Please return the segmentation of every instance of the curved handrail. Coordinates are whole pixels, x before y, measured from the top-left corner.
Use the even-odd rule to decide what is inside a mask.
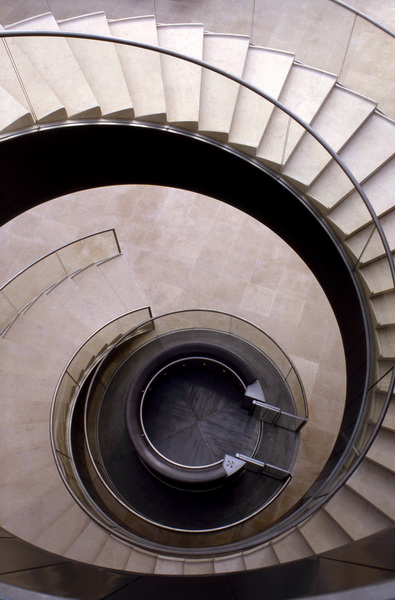
[[[80,33],[61,31],[19,31],[15,30],[11,31],[0,30],[0,38],[31,37],[65,38],[97,41],[122,45],[143,49],[175,58],[199,66],[204,69],[211,71],[232,81],[256,94],[279,109],[297,123],[317,141],[328,153],[341,169],[357,191],[366,206],[377,229],[388,257],[392,256],[389,245],[379,220],[364,190],[346,163],[339,157],[337,153],[315,129],[280,101],[249,82],[220,68],[200,59],[184,55],[176,51],[146,43],[129,40],[117,37],[94,34]],[[395,284],[395,266],[391,259],[390,266]]]
[[[267,101],[287,115],[296,123],[300,125],[329,155],[349,180],[363,202],[378,233],[391,276],[393,282],[395,282],[395,266],[392,260],[392,254],[381,224],[364,190],[352,172],[345,163],[324,139],[307,123],[278,100],[237,76],[231,74],[202,60],[183,55],[174,51],[149,44],[127,40],[111,36],[102,36],[98,35],[53,31],[0,31],[0,37],[5,39],[9,37],[51,37],[84,39],[139,48],[180,59],[211,71],[232,81]],[[367,315],[367,309],[365,305],[364,310],[365,328],[367,332],[366,354],[368,359],[368,364],[371,370],[373,365],[371,343],[369,327],[370,319]],[[376,426],[376,431],[384,419],[385,411],[389,404],[394,383],[394,378],[392,377],[383,410]],[[371,374],[367,369],[365,378],[364,393],[365,405],[368,392],[372,385]],[[349,476],[357,466],[364,456],[360,455],[348,472]],[[358,427],[355,427],[353,436],[349,441],[348,451],[352,446]],[[362,418],[361,412],[358,419],[360,425]],[[373,441],[372,436],[366,446]],[[197,137],[204,137],[196,133]]]
[[[107,371],[106,358],[124,343],[130,337],[136,340],[138,333],[151,331],[151,336],[160,338],[163,334],[200,328],[230,333],[234,336],[243,339],[263,353],[275,364],[280,352],[284,363],[276,367],[287,385],[295,404],[296,416],[307,421],[308,415],[307,402],[302,382],[298,373],[291,360],[274,339],[261,329],[247,320],[223,311],[207,309],[182,309],[153,317],[149,308],[150,317],[139,323],[109,344],[94,361],[90,361],[86,368],[82,368],[79,379],[73,379],[76,389],[67,407],[67,419],[63,407],[59,405],[59,391],[65,378],[79,354],[83,352],[90,340],[97,336],[104,329],[118,320],[114,319],[93,333],[75,352],[64,369],[54,392],[50,420],[51,444],[55,460],[65,484],[78,504],[93,518],[107,529],[114,531],[114,522],[89,496],[79,474],[72,461],[72,445],[70,424],[78,393],[87,377],[97,365],[97,370],[89,387],[89,391],[103,369]],[[93,469],[105,492],[112,500],[114,506],[152,526],[177,532],[210,533],[236,526],[248,519],[252,519],[274,502],[289,483],[291,476],[288,472],[280,487],[262,506],[258,507],[249,515],[229,524],[208,529],[191,530],[167,526],[157,522],[141,514],[124,501],[108,482],[99,468],[103,461],[92,447],[88,433],[89,428],[87,424],[89,407],[87,401],[84,411],[84,424],[87,452]],[[240,323],[248,326],[255,334],[259,333],[266,342],[259,345],[254,336],[254,343],[242,337],[239,331]],[[191,315],[207,316],[206,328],[200,321],[189,327],[178,319],[184,314],[191,319]],[[228,328],[209,325],[212,315],[229,318]],[[73,475],[72,479],[78,486],[71,485],[64,474],[62,467],[64,460],[68,458]],[[56,425],[55,412],[62,414],[63,430],[55,433]],[[127,541],[131,541],[131,535],[117,528],[116,535]],[[295,389],[298,385],[303,405],[296,405],[298,398],[295,394]],[[170,324],[163,326],[157,327],[157,323],[170,318]],[[134,344],[134,351],[146,343],[145,337],[141,344]],[[122,318],[142,309],[121,315]],[[292,374],[297,382],[289,383]],[[274,349],[275,353],[271,355],[267,352]],[[63,444],[57,442],[58,437]],[[303,409],[303,415],[299,414]]]
[[[18,272],[0,287],[0,292],[9,303],[13,310],[13,314],[9,317],[5,318],[5,322],[0,325],[0,336],[4,333],[21,313],[34,303],[37,299],[59,282],[65,278],[73,275],[92,264],[118,256],[121,252],[119,242],[114,228],[109,228],[104,230],[83,236],[59,247],[52,251],[47,253]],[[94,260],[84,261],[78,265],[74,265],[71,270],[62,261],[62,251],[87,240],[93,239],[97,236],[103,236],[109,233],[112,234],[114,241],[114,248],[108,253]],[[47,283],[44,287],[40,286],[40,291],[31,291],[26,294],[26,284],[25,275],[30,281],[35,278],[28,275],[38,265],[43,264],[55,256],[58,258],[57,266],[59,267],[58,278]],[[17,301],[12,298],[13,294],[7,294],[7,288],[10,288],[17,282],[21,283],[16,293]],[[21,289],[23,289],[23,299],[20,298]]]

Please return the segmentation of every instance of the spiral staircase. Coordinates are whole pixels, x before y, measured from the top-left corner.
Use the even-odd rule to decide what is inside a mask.
[[[391,112],[391,87],[377,85],[379,104],[365,81],[351,89],[322,65],[308,66],[286,47],[272,49],[256,42],[256,36],[213,31],[204,23],[182,23],[175,10],[173,22],[163,22],[158,15],[111,18],[102,11],[63,19],[47,13],[5,26],[1,57],[0,152],[3,164],[1,241],[7,258],[2,268],[1,405],[4,419],[1,429],[1,595],[11,598],[44,597],[106,598],[202,596],[226,598],[250,598],[265,585],[270,598],[290,598],[357,589],[358,596],[390,598],[393,594],[394,452],[395,423],[392,396],[394,376],[394,240],[395,126]],[[156,314],[191,306],[191,302],[240,314],[269,331],[294,358],[310,403],[310,422],[302,431],[291,484],[263,513],[258,527],[231,541],[220,539],[207,548],[132,543],[99,524],[67,489],[55,463],[48,424],[54,391],[71,356],[94,332],[126,312],[151,305]],[[214,232],[205,242],[206,258],[196,276],[206,274],[233,230],[241,234],[231,242],[257,264],[256,245],[267,250],[263,279],[271,276],[269,247],[281,243],[252,218],[267,224],[300,254],[330,299],[331,310],[312,274],[280,244],[278,251],[295,263],[295,281],[300,275],[319,300],[321,312],[316,324],[312,314],[293,346],[280,331],[281,314],[273,323],[258,305],[269,301],[252,285],[248,302],[234,293],[229,276],[221,301],[216,272],[208,282],[217,295],[193,283],[185,294],[189,272],[182,267],[207,226]],[[317,360],[325,391],[314,394],[306,357],[313,343],[309,326],[330,323],[315,345],[334,345]],[[185,262],[166,256],[162,265],[154,264],[147,251],[153,244],[161,251],[178,235]],[[167,240],[155,236],[159,219],[168,226]],[[236,251],[224,265],[237,271]],[[292,328],[292,293],[286,326]],[[355,24],[357,15],[338,5]],[[152,235],[142,239],[142,221]],[[344,348],[344,356],[332,309],[338,322]],[[234,205],[234,209],[217,203],[215,198]]]

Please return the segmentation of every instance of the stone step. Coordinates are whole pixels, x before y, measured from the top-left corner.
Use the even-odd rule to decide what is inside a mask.
[[[102,276],[102,272],[97,265],[93,266],[78,273],[70,278],[90,301],[93,307],[97,306],[99,310],[111,313],[111,319],[127,311],[125,305],[116,293],[112,286],[108,285],[106,278]],[[114,264],[119,257],[115,257],[111,264]]]
[[[244,561],[247,569],[254,569],[274,565],[279,563],[278,558],[271,544],[259,548],[255,548],[251,550],[244,551],[243,554]]]
[[[299,530],[309,545],[317,554],[346,544],[352,541],[352,539],[329,513],[320,510],[299,527]]]
[[[97,557],[94,562],[95,565],[102,566],[112,569],[124,570],[129,560],[132,553],[132,547],[116,539],[110,535],[106,540]]]
[[[392,211],[393,207],[393,191],[395,188],[395,158],[387,162],[377,171],[363,183],[362,187],[368,198],[377,216],[381,217]],[[330,210],[327,216],[328,220],[341,230],[345,236],[351,235],[368,224],[373,219],[361,199],[358,193],[355,191],[349,194],[338,204],[334,208]]]
[[[80,40],[67,38],[67,42],[83,72],[88,83],[99,103],[103,117],[109,117],[119,119],[132,119],[134,115],[132,104],[115,45],[87,40]],[[58,22],[60,30],[75,33],[86,33],[107,36],[111,36],[111,32],[104,12],[79,16]]]
[[[13,99],[23,107],[26,115],[30,114],[33,121],[37,120],[39,123],[43,123],[65,119],[67,115],[65,107],[33,64],[28,56],[23,53],[15,39],[8,38],[0,48],[0,84]],[[12,130],[23,125],[15,120],[15,105],[12,101],[9,107],[14,106],[12,115],[3,115],[5,129],[9,130],[8,125],[13,122]]]
[[[116,47],[135,113],[136,119],[146,119],[162,123],[166,122],[166,108],[161,65],[161,58],[158,53],[151,51],[118,44]],[[108,21],[113,36],[129,40],[158,46],[158,39],[155,16],[148,16]]]
[[[54,332],[50,330],[45,322],[34,319],[29,311],[25,314],[21,314],[6,331],[3,338],[16,343],[22,347],[28,348],[39,353],[42,357],[47,353],[65,365],[77,347],[74,341],[64,337],[60,331],[54,337]]]
[[[372,445],[367,454],[368,459],[395,473],[395,435],[392,431],[380,430]]]
[[[260,97],[256,93],[241,87],[239,91],[229,136],[229,143],[254,154],[260,142],[274,109],[274,105]],[[278,98],[291,69],[294,58],[293,54],[250,45],[247,55],[243,75],[243,79],[278,100]],[[247,120],[246,115],[251,115]]]
[[[395,325],[395,292],[391,291],[390,292],[374,297],[370,299],[370,305],[378,325],[383,326],[391,325]]]
[[[342,149],[375,109],[375,103],[367,98],[340,86],[336,85],[311,123],[314,130],[337,152]],[[331,158],[327,151],[309,134],[305,133],[283,168],[283,174],[300,186],[309,187],[327,166],[330,162]],[[316,198],[318,194],[314,195],[313,188],[310,193]]]
[[[184,574],[184,558],[175,558],[159,555],[158,555],[156,560],[154,573],[157,574],[176,575],[180,575]]]
[[[3,525],[16,535],[40,547],[45,548],[45,536],[48,540],[53,534],[54,526],[70,508],[74,503],[72,498],[67,492],[62,482],[59,480],[58,484],[46,494],[24,511],[15,515]],[[59,550],[63,541],[67,535],[69,531],[57,531],[58,542],[57,546]],[[46,468],[45,462],[41,468]]]
[[[383,257],[358,269],[366,286],[367,290],[371,295],[380,294],[391,291],[394,285],[392,278],[390,269],[386,257]]]
[[[386,359],[392,359],[395,355],[395,326],[386,326],[388,327],[376,329],[376,337],[378,345],[379,357]]]
[[[83,292],[78,283],[71,278],[68,278],[51,290],[47,297],[54,298],[59,303],[79,321],[89,329],[91,334],[92,333],[120,314],[116,307],[100,305],[94,300],[97,295],[101,293],[100,286],[101,281],[97,282],[99,285],[87,293]],[[85,272],[82,272],[79,281],[82,281]]]
[[[132,266],[126,256],[121,255],[114,259],[102,262],[97,265],[98,270],[121,301],[126,310],[132,310],[146,305],[146,297],[139,285],[133,272]]]
[[[364,460],[355,472],[347,482],[346,485],[390,519],[395,521],[395,505],[393,501],[395,490],[395,477],[390,471],[368,460]]]
[[[0,132],[5,133],[5,132],[28,127],[34,123],[33,117],[30,111],[28,110],[4,88],[0,85],[0,104],[1,108],[0,113]]]
[[[214,573],[223,573],[239,571],[246,571],[246,566],[243,553],[238,553],[230,556],[218,557],[214,558]]]
[[[272,544],[273,549],[280,563],[284,563],[300,559],[314,554],[313,550],[305,538],[299,530],[300,529],[296,529],[274,541]]]
[[[128,561],[126,565],[125,570],[134,572],[143,573],[154,573],[157,559],[157,555],[152,553],[146,552],[137,548],[133,548]]]
[[[56,554],[63,555],[77,540],[91,522],[90,518],[86,514],[74,501],[64,486],[63,482],[61,482],[63,490],[60,492],[62,500],[57,502],[65,507],[62,512],[56,512],[57,518],[51,522],[49,517],[51,508],[47,508],[49,500],[45,499],[45,507],[40,514],[41,533],[32,540],[38,546]]]
[[[18,374],[23,378],[24,375],[35,378],[47,380],[51,382],[56,382],[62,370],[61,362],[49,352],[39,353],[35,350],[5,339],[0,339],[0,373],[13,373]]]
[[[336,80],[335,76],[294,62],[278,100],[309,124],[311,122],[335,84]],[[281,110],[276,108],[270,119],[256,154],[264,162],[275,168],[277,168],[287,160],[302,136],[304,129]]]
[[[88,522],[84,521],[84,525],[86,525],[75,540],[71,542],[69,548],[63,552],[63,556],[71,559],[94,564],[106,542],[110,534],[102,528],[97,525],[94,521],[88,519]],[[69,515],[69,523],[72,523],[73,515]]]
[[[228,139],[239,90],[238,84],[218,74],[206,69],[202,73],[201,95],[200,100],[199,131],[224,141]],[[206,33],[204,39],[203,60],[216,67],[238,77],[242,76],[249,47],[249,38],[245,36],[225,34]]]
[[[365,537],[385,528],[391,524],[391,520],[357,494],[351,489],[343,486],[325,506],[324,509],[352,539],[359,539]]]
[[[176,58],[162,55],[161,59],[164,88],[168,122],[176,126],[196,130],[198,125],[199,117],[199,105],[202,69],[198,66]],[[172,50],[193,58],[202,60],[203,54],[204,26],[200,24],[175,24],[171,25],[157,25],[158,40],[161,47]]]
[[[339,156],[345,163],[359,182],[362,182],[377,171],[395,155],[395,122],[375,110],[371,115],[355,133],[343,149],[339,152]],[[309,190],[309,197],[321,205],[327,210],[333,208],[344,197],[353,190],[353,184],[340,170],[337,165],[331,164]]]
[[[64,304],[58,300],[56,295],[50,292],[41,296],[37,301],[33,303],[25,313],[28,318],[34,320],[42,327],[51,332],[54,338],[60,337],[77,348],[92,332],[91,328],[80,320],[66,308]]]
[[[55,38],[51,39],[38,37],[34,38],[25,37],[16,39],[16,43],[28,57],[42,77],[62,103],[66,110],[68,117],[73,118],[98,118],[101,114],[99,105],[68,45],[64,39]],[[6,30],[39,31],[59,31],[59,27],[51,12],[24,20],[7,27]]]
[[[52,493],[55,489],[59,489],[59,485],[60,479],[53,460],[50,462],[40,456],[40,464],[34,464],[32,469],[23,477],[16,476],[14,479],[8,478],[7,485],[2,485],[0,492],[0,522],[2,527],[6,522],[9,528],[14,524],[15,528],[19,527],[18,523],[21,516],[30,511],[32,507],[37,507],[33,510],[39,510],[40,503],[45,503],[46,497]],[[10,472],[21,464],[20,454],[12,454],[7,456],[7,472]],[[51,455],[51,451],[49,443],[38,446],[44,450],[47,457]],[[32,456],[30,464],[32,464],[34,456],[38,456],[34,449],[31,448]],[[28,532],[22,535],[24,539],[28,539]],[[36,530],[33,530],[32,536],[36,536]],[[68,494],[63,484],[63,492]],[[46,424],[48,439],[48,424]],[[2,465],[2,472],[6,468]],[[22,470],[22,475],[26,470]]]

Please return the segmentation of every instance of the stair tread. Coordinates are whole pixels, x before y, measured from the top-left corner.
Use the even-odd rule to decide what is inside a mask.
[[[153,554],[140,550],[136,548],[133,548],[128,561],[126,565],[125,570],[134,572],[143,573],[154,573],[157,557]]]
[[[305,66],[294,63],[278,100],[302,119],[310,124],[329,94],[336,82],[336,76]],[[276,108],[273,113],[257,151],[257,156],[274,165],[280,165],[287,160],[304,133],[304,129],[281,110]]]
[[[383,513],[391,520],[395,520],[395,508],[393,500],[395,492],[395,479],[393,474],[380,466],[368,461],[363,461],[348,481],[346,485]]]
[[[378,294],[389,291],[393,289],[393,282],[390,269],[388,263],[387,258],[383,257],[373,262],[361,267],[359,271],[371,294]]]
[[[60,480],[59,474],[52,459],[52,462],[43,461],[47,468],[36,468],[29,473],[28,476],[9,482],[7,486],[2,486],[0,490],[0,522],[3,527],[4,522],[9,522],[15,516],[29,511],[31,507],[37,503],[61,485],[65,494],[67,492],[63,484]],[[18,465],[20,461],[18,455],[10,455],[10,461],[15,460],[15,465]],[[52,453],[48,442],[46,448],[48,455]],[[46,424],[48,438],[48,426]]]
[[[9,93],[5,88],[0,85],[0,104],[1,108],[0,115],[0,132],[4,132],[11,131],[15,129],[21,129],[29,126],[33,124],[34,120],[30,111],[28,110]]]
[[[395,434],[390,431],[380,430],[367,454],[367,458],[384,467],[394,472],[395,474]]]
[[[31,38],[18,38],[16,42],[22,50],[29,58],[43,78],[61,101],[66,110],[69,117],[78,118],[95,118],[100,117],[100,109],[98,103],[68,45],[64,39],[56,38],[51,39]],[[59,27],[51,12],[13,24],[5,29],[10,30],[35,31],[43,30],[48,31],[59,31]],[[59,72],[58,64],[62,63],[62,71]]]
[[[343,486],[325,506],[325,509],[352,539],[360,539],[381,530],[391,524],[391,521],[374,507],[359,496],[351,489]]]
[[[96,565],[108,568],[121,570],[125,569],[127,563],[130,557],[132,551],[131,547],[121,542],[110,536],[109,536],[103,546],[94,563]]]
[[[200,100],[199,131],[216,134],[226,139],[230,130],[235,106],[239,89],[239,85],[223,76],[205,69],[202,73],[201,95]],[[212,65],[238,77],[242,76],[249,45],[249,37],[223,34],[206,33],[204,39],[203,60]]]
[[[352,137],[341,151],[339,155],[360,183],[379,170],[382,165],[395,155],[395,122],[375,111]],[[332,164],[321,174],[318,180],[314,183],[309,191],[309,196],[322,204],[327,208],[331,208],[353,189],[353,183],[341,173],[338,165]]]
[[[40,354],[37,351],[5,339],[0,339],[0,350],[1,358],[0,371],[4,373],[10,372],[17,373],[22,377],[25,375],[39,379],[45,379],[52,382],[56,382],[62,370],[62,366],[58,359],[53,357],[50,353]]]
[[[133,107],[115,46],[108,43],[97,42],[67,38],[67,42],[71,49],[100,105],[102,116],[126,119],[132,119],[134,115]],[[77,16],[57,23],[62,31],[81,33],[87,33],[106,36],[112,36],[105,12],[98,12],[93,14]]]
[[[363,189],[367,196],[377,216],[380,217],[393,210],[393,191],[395,187],[395,157],[387,162],[377,171],[363,183]],[[338,204],[328,213],[328,219],[336,224],[343,231],[345,235],[350,235],[354,232],[367,224],[372,218],[370,214],[358,193],[355,191],[345,197],[343,201]]]
[[[197,65],[178,59],[162,55],[161,60],[168,122],[178,125],[197,127],[199,116],[199,104],[202,68]],[[175,24],[171,25],[157,25],[158,39],[160,46],[200,60],[203,56],[204,26],[199,24]]]
[[[263,547],[243,552],[244,561],[247,569],[253,569],[260,568],[277,564],[279,562],[276,554],[271,544]]]
[[[118,54],[134,109],[136,118],[146,118],[161,122],[165,122],[166,109],[163,85],[160,54],[139,48],[117,45]],[[158,40],[155,17],[151,16],[144,17],[130,18],[109,21],[110,30],[113,36],[129,40],[158,46]]]
[[[155,574],[178,575],[182,575],[184,572],[184,558],[175,558],[164,556],[158,555],[156,560],[155,567]]]
[[[352,539],[334,519],[329,514],[322,510],[318,510],[315,514],[299,527],[299,530],[305,538],[310,546],[317,554],[349,543]]]
[[[108,312],[108,307],[112,307],[110,312],[114,317],[127,311],[124,304],[114,290],[113,287],[108,284],[107,279],[103,277],[102,273],[97,264],[93,266],[78,273],[74,276],[72,276],[72,280],[78,287],[90,300],[94,306],[97,306],[104,311]],[[111,262],[111,267],[119,257],[115,257]]]
[[[278,98],[291,69],[294,58],[292,54],[255,46],[249,46],[243,73],[243,80],[257,87],[276,99]],[[240,88],[229,134],[229,142],[241,146],[246,146],[256,149],[259,145],[261,139],[274,108],[272,104],[251,91],[244,88]],[[250,118],[244,118],[248,114]]]
[[[324,139],[331,148],[337,152],[345,145],[374,110],[376,105],[373,101],[340,86],[335,86],[311,123],[312,128]],[[311,135],[306,133],[286,163],[282,173],[288,177],[306,186],[310,186],[316,178],[325,168],[331,160],[331,156]]]
[[[29,509],[20,514],[15,515],[8,521],[4,522],[4,527],[16,535],[42,548],[47,549],[45,542],[45,537],[52,535],[49,533],[53,528],[55,523],[62,518],[62,515],[70,509],[74,502],[62,484],[55,487],[28,508]],[[58,533],[59,542],[65,534],[66,536],[67,530]],[[47,468],[44,463],[42,468]]]
[[[101,550],[105,544],[110,534],[100,527],[94,522],[90,520],[87,525],[76,539],[72,542],[70,546],[62,555],[71,559],[93,564],[99,555]]]
[[[303,536],[298,529],[296,529],[284,536],[279,540],[272,542],[273,549],[280,563],[288,562],[313,555],[314,551]]]
[[[67,118],[67,113],[65,108],[61,101],[55,94],[36,68],[32,63],[28,55],[25,55],[19,47],[16,39],[7,38],[6,46],[17,68],[31,104],[30,106],[19,80],[16,75],[5,46],[1,45],[0,50],[0,84],[29,114],[33,106],[34,113],[38,121],[42,123],[60,120]]]

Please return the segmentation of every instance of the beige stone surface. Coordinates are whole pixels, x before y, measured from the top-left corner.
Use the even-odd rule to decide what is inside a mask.
[[[325,506],[325,511],[329,513],[343,529],[353,539],[358,539],[372,534],[390,525],[391,521],[374,507],[352,491],[352,490],[344,486],[337,493]]]
[[[229,142],[234,145],[255,150],[258,146],[274,108],[273,104],[260,97],[256,93],[244,88],[240,88],[229,135]],[[287,78],[293,63],[293,55],[254,46],[249,48],[243,73],[243,80],[257,88],[264,91],[275,99],[279,96]],[[248,120],[244,117],[249,114]]]
[[[165,98],[168,121],[178,126],[196,129],[198,124],[199,116],[199,106],[202,69],[198,66],[179,59],[163,55],[161,61],[164,84]],[[158,39],[160,46],[194,58],[202,60],[203,54],[204,28],[201,24],[178,24],[176,25],[158,25]]]
[[[314,129],[327,143],[333,150],[339,151],[350,139],[375,108],[375,103],[369,99],[336,85],[311,124]],[[286,164],[284,170],[285,175],[305,185],[310,185],[331,160],[329,153],[311,135],[306,133]]]
[[[393,37],[379,29],[367,21],[357,17],[348,49],[340,75],[340,81],[345,85],[370,96],[373,90],[380,109],[391,117],[395,119],[395,111],[393,99],[395,94],[395,83],[394,78],[388,76],[388,65],[393,64],[395,53]],[[387,11],[392,3],[382,2],[382,8]]]
[[[280,563],[289,562],[298,558],[309,556],[314,553],[312,549],[298,530],[294,530],[285,536],[284,536],[273,544],[273,548]]]
[[[134,115],[132,104],[117,53],[116,47],[108,43],[102,43],[89,40],[80,40],[67,38],[67,42],[80,66],[91,89],[100,106],[102,116],[124,119],[131,119]],[[105,13],[101,12],[74,18],[59,23],[59,30],[80,33],[90,33],[109,37],[111,33]]]
[[[358,182],[362,182],[376,172],[374,182],[380,182],[380,167],[392,158],[395,152],[395,125],[393,121],[375,111],[371,116],[355,134],[339,154],[341,158],[349,168]],[[312,186],[309,191],[309,196],[318,200],[326,206],[333,207],[345,196],[353,190],[353,185],[349,178],[345,177],[337,165],[331,164]],[[387,171],[384,171],[384,181],[378,188],[386,187]],[[326,189],[329,184],[332,194]]]
[[[330,549],[342,546],[352,541],[351,537],[345,532],[329,514],[324,511],[319,511],[298,528],[316,554],[317,553],[325,552]]]
[[[348,481],[347,486],[357,493],[382,512],[392,520],[395,518],[395,506],[393,501],[395,490],[395,486],[393,474],[385,469],[368,461],[364,461]]]
[[[234,110],[238,96],[239,86],[234,82],[216,73],[205,69],[202,73],[199,122],[199,131],[208,132],[226,141],[231,127]],[[241,35],[219,34],[206,33],[204,41],[203,60],[214,66],[241,78],[243,72],[249,44],[249,38]]]
[[[20,47],[23,53],[27,54],[39,73],[62,103],[66,110],[69,117],[79,118],[86,117],[99,117],[101,113],[99,106],[79,66],[66,42],[62,39],[53,38],[49,40],[25,37],[16,40],[16,44]],[[47,13],[12,25],[8,29],[33,30],[55,30],[59,29],[55,19],[51,14]],[[58,67],[60,62],[63,66],[61,71]]]
[[[117,45],[117,50],[134,109],[136,118],[149,117],[153,120],[164,121],[166,110],[161,68],[160,57],[157,53],[137,48],[122,46]],[[110,26],[111,34],[117,37],[143,42],[157,46],[158,40],[155,17],[143,17],[111,21]]]
[[[95,562],[96,565],[103,566],[110,568],[124,570],[131,554],[132,550],[130,546],[124,544],[112,537],[108,537],[107,541],[102,548]]]

